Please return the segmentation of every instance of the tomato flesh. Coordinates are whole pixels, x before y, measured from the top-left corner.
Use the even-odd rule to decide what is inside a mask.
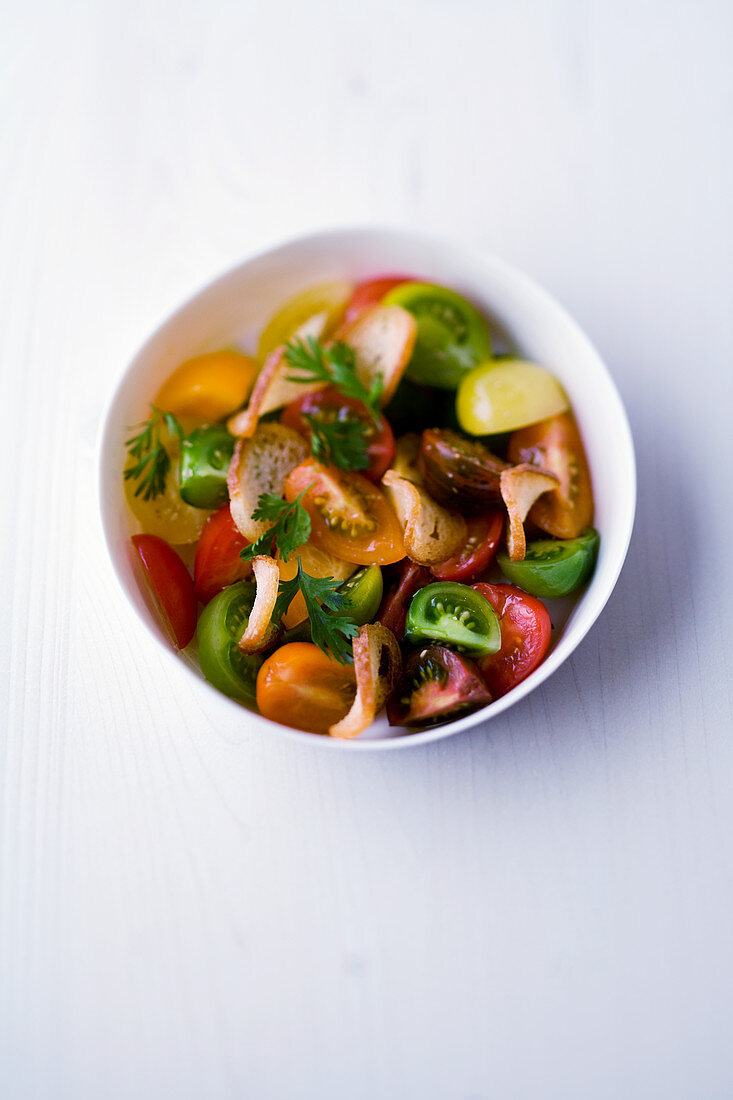
[[[379,481],[391,463],[395,449],[394,435],[388,421],[382,416],[380,427],[376,426],[366,406],[360,401],[342,395],[335,389],[329,388],[324,390],[305,394],[297,398],[286,407],[281,417],[282,424],[306,436],[312,435],[312,428],[306,417],[326,423],[350,421],[358,421],[364,424],[368,466],[360,472],[371,481]]]
[[[290,502],[306,489],[302,502],[311,519],[311,538],[314,544],[344,561],[360,565],[385,565],[400,560],[405,554],[402,531],[397,517],[383,492],[360,474],[323,466],[312,458],[294,468],[286,481],[285,498]]]
[[[372,305],[380,303],[387,293],[403,283],[411,281],[412,276],[388,275],[383,275],[363,282],[357,285],[347,306],[342,323],[346,326]]]
[[[413,653],[406,662],[400,679],[386,706],[389,724],[411,728],[438,725],[466,714],[490,703],[492,696],[475,663],[452,651],[437,645],[429,645]]]
[[[494,697],[500,697],[522,682],[543,660],[549,647],[551,636],[551,623],[549,613],[542,602],[511,585],[483,583],[472,586],[491,604],[499,618],[501,633],[501,647],[496,653],[478,660],[479,669]]]
[[[281,647],[265,660],[257,676],[257,704],[261,713],[271,720],[309,732],[326,733],[330,726],[341,720],[351,708],[356,690],[353,666],[339,664],[313,644],[306,642],[292,642]]]
[[[490,565],[496,553],[503,531],[503,514],[497,509],[485,514],[467,519],[467,536],[465,545],[459,554],[441,563],[430,567],[433,576],[440,580],[466,583],[477,579]]]
[[[183,649],[190,643],[196,630],[197,614],[197,601],[193,583],[184,563],[175,551],[162,539],[155,535],[141,534],[131,537],[141,588],[147,602],[174,648]]]
[[[226,587],[240,580],[248,579],[252,572],[251,562],[241,560],[240,553],[249,543],[235,525],[227,503],[207,519],[198,544],[194,564],[194,584],[197,598],[205,604]]]

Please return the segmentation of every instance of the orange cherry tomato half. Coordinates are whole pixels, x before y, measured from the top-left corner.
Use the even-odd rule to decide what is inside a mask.
[[[388,422],[383,415],[379,429],[375,424],[367,408],[362,402],[342,395],[334,387],[323,390],[304,394],[297,398],[286,407],[281,417],[282,424],[309,437],[313,431],[306,417],[326,423],[350,421],[359,421],[364,424],[368,466],[360,472],[371,481],[379,481],[389,466],[395,453],[394,435]]]
[[[503,513],[497,509],[482,515],[467,518],[467,536],[465,546],[457,555],[439,564],[430,567],[433,575],[439,580],[466,583],[477,579],[488,567],[496,553],[503,530]]]
[[[369,307],[378,303],[394,288],[406,282],[415,282],[414,276],[402,275],[383,275],[366,281],[357,285],[347,306],[342,322],[344,326],[354,320]]]
[[[502,696],[525,679],[539,665],[546,655],[551,639],[551,623],[549,613],[542,602],[512,585],[479,583],[472,587],[489,602],[499,617],[501,634],[501,648],[496,653],[478,660],[478,667],[494,698]]]
[[[154,403],[160,408],[177,416],[190,416],[207,421],[216,421],[233,412],[244,404],[250,392],[258,367],[253,359],[235,350],[222,350],[193,358],[181,364],[163,384],[157,395]]]
[[[274,721],[309,732],[325,733],[331,725],[341,720],[351,708],[356,692],[355,676],[353,666],[340,664],[310,642],[292,642],[281,647],[265,660],[258,673],[256,688],[257,705],[262,715]]]
[[[544,531],[561,539],[577,538],[592,523],[594,508],[590,474],[582,440],[573,413],[567,411],[521,429],[512,434],[508,447],[508,460],[514,464],[529,463],[536,465],[558,477],[560,483],[558,488],[543,494],[531,509],[529,518]]]
[[[405,555],[401,525],[385,494],[362,475],[324,466],[313,459],[308,459],[293,470],[286,481],[284,497],[291,502],[305,489],[302,502],[311,519],[311,539],[315,545],[344,561],[359,565],[385,565],[401,560]]]
[[[184,649],[194,637],[197,620],[197,601],[193,583],[184,563],[175,551],[162,539],[155,535],[142,534],[131,537],[140,586],[146,601],[175,649]]]
[[[243,536],[234,523],[228,502],[206,520],[197,546],[194,564],[194,584],[197,597],[204,604],[225,588],[238,581],[249,579],[252,573],[251,562],[241,560],[240,553],[248,544],[248,540]]]

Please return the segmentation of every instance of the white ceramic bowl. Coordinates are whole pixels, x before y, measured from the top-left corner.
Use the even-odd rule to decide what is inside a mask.
[[[613,589],[626,556],[635,512],[636,482],[633,444],[627,418],[616,388],[597,352],[570,316],[536,283],[504,262],[468,247],[412,232],[374,229],[350,229],[322,232],[291,241],[246,261],[218,279],[184,305],[153,334],[126,370],[113,397],[102,430],[100,468],[101,518],[114,570],[126,594],[142,620],[161,642],[161,659],[185,660],[191,670],[190,691],[203,693],[202,702],[217,715],[217,721],[258,730],[266,737],[284,736],[353,751],[420,744],[443,738],[496,717],[535,689],[567,659],[599,616]],[[471,298],[518,351],[554,371],[567,391],[580,426],[590,464],[596,507],[595,524],[602,537],[597,566],[591,582],[578,601],[552,610],[556,629],[548,657],[522,684],[487,708],[445,725],[406,736],[390,728],[384,715],[356,741],[344,742],[283,727],[245,709],[209,686],[189,658],[174,655],[153,620],[135,581],[129,551],[129,536],[140,529],[126,505],[121,475],[128,427],[146,417],[149,403],[163,381],[181,361],[197,354],[234,344],[253,351],[261,325],[290,296],[308,285],[340,277],[358,280],[389,272],[406,273],[448,286]]]

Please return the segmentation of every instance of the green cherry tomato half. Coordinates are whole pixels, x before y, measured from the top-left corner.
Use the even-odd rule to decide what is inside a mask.
[[[383,582],[381,568],[374,564],[360,569],[339,586],[338,592],[347,598],[342,611],[360,625],[372,622],[380,606],[383,593]]]
[[[512,562],[504,551],[497,554],[497,562],[503,573],[511,582],[532,595],[545,598],[562,597],[572,593],[589,578],[594,568],[599,542],[599,534],[592,528],[588,528],[583,534],[574,539],[565,540],[545,539],[532,541],[527,546],[525,559]]]
[[[406,373],[407,377],[424,385],[454,390],[465,373],[478,364],[491,359],[492,353],[488,327],[485,320],[471,304],[458,294],[446,288],[426,283],[409,282],[396,287],[383,298],[383,305],[397,304],[408,310],[416,319],[418,325],[416,342]]]
[[[180,465],[180,495],[185,502],[198,508],[213,509],[219,507],[228,501],[226,478],[234,447],[235,439],[222,425],[214,424],[194,429],[182,443]]]
[[[499,620],[494,610],[485,598],[467,586],[456,582],[436,582],[421,588],[413,598],[408,612],[405,637],[408,642],[418,645],[427,641],[439,642],[456,648],[470,657],[480,657],[495,653],[501,646],[501,634]]]
[[[212,599],[203,610],[198,623],[198,648],[201,670],[208,681],[216,688],[232,698],[251,707],[255,707],[257,674],[262,662],[262,657],[258,655],[245,655],[239,648],[237,643],[247,625],[255,597],[256,585],[250,582],[240,581],[226,588]]]

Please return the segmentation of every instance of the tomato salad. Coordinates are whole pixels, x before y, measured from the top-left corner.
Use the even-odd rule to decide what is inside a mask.
[[[230,347],[191,359],[176,368],[154,397],[149,419],[131,431],[123,479],[128,503],[143,530],[130,543],[142,590],[174,648],[196,651],[203,675],[221,692],[274,721],[306,731],[350,739],[365,731],[384,707],[392,726],[414,730],[440,724],[490,704],[520,684],[544,659],[551,642],[550,614],[543,600],[576,594],[594,570],[599,538],[594,528],[591,481],[581,436],[564,390],[550,370],[516,356],[494,354],[489,326],[479,310],[455,290],[403,275],[382,274],[359,285],[338,282],[312,287],[286,303],[263,327],[255,357]]]

